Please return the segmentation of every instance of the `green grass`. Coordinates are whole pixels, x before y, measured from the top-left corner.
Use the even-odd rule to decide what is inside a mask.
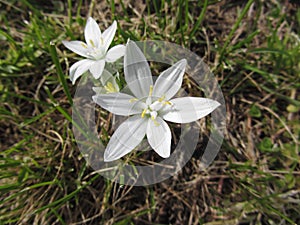
[[[207,0],[201,1],[171,0],[140,1],[130,4],[126,1],[51,1],[47,3],[33,0],[12,1],[0,0],[0,43],[1,47],[0,58],[0,140],[0,224],[207,224],[295,224],[300,221],[299,201],[300,197],[299,137],[300,131],[299,115],[300,105],[299,89],[300,85],[300,5],[286,1],[221,1]],[[118,31],[113,43],[126,43],[127,39],[138,40],[158,39],[176,43],[192,50],[204,59],[219,81],[226,101],[227,113],[227,130],[221,150],[213,164],[205,171],[199,172],[199,157],[195,154],[178,175],[161,183],[146,187],[136,187],[116,184],[101,177],[87,165],[78,148],[71,128],[79,125],[72,121],[72,97],[76,89],[68,79],[68,69],[79,57],[67,50],[60,42],[65,39],[83,40],[83,30],[87,16],[93,16],[100,24],[102,31],[114,19],[118,21]],[[203,147],[209,134],[207,130],[202,130],[198,149]],[[197,86],[188,86],[190,94],[199,92]],[[107,131],[103,136],[106,142],[111,130]]]

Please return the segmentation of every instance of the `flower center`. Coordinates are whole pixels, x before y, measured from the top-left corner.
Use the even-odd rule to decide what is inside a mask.
[[[100,48],[93,47],[89,47],[87,54],[87,55],[96,60],[99,60],[104,58],[105,54],[104,49]]]
[[[99,60],[104,58],[106,53],[104,47],[102,47],[103,43],[103,38],[101,38],[100,41],[101,47],[99,48],[97,48],[93,41],[94,40],[89,40],[89,42],[88,44],[82,43],[81,45],[86,49],[87,49],[86,55],[95,60]]]
[[[158,115],[158,112],[156,111],[154,111],[148,106],[142,111],[141,116],[143,119],[146,116],[150,118],[151,118],[151,119],[157,127],[158,126],[160,125],[157,121],[156,119]]]
[[[146,116],[150,118],[158,126],[159,124],[156,119],[159,115],[159,111],[165,108],[166,107],[172,107],[173,105],[171,102],[167,101],[165,101],[165,96],[163,96],[153,102],[152,101],[153,95],[152,97],[153,87],[151,84],[149,91],[149,94],[147,99],[146,100],[146,106],[143,111],[142,110],[141,117],[143,118]]]

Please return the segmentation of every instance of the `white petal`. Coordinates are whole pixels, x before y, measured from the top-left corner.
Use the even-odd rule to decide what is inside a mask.
[[[124,56],[126,47],[123,45],[119,45],[112,47],[107,53],[106,57],[106,61],[109,62],[114,62],[123,56]]]
[[[93,65],[91,65],[91,67],[89,69],[94,78],[97,79],[101,76],[105,66],[105,61],[103,60],[97,60],[99,61],[94,61]]]
[[[105,86],[107,82],[111,82],[116,79],[114,77],[108,70],[104,69],[104,70],[100,78],[100,81],[103,86]]]
[[[153,149],[153,150],[157,152],[161,157],[166,158],[170,156],[171,146],[171,132],[169,127],[168,124],[159,117],[157,117],[155,122],[154,120],[149,119],[147,127],[147,138],[150,145]]]
[[[125,79],[129,88],[136,97],[141,98],[145,97],[149,95],[150,86],[153,85],[153,82],[150,69],[147,61],[143,53],[142,52],[134,42],[130,41],[126,44],[126,49],[124,59],[124,71]]]
[[[106,88],[100,87],[92,87],[92,90],[97,94],[105,94],[108,92],[104,89]]]
[[[84,56],[82,57],[87,57],[88,59],[87,51],[88,53],[88,48],[86,44],[84,42],[78,41],[64,41],[66,40],[62,41],[62,43],[63,43],[65,47],[79,55]]]
[[[115,20],[112,25],[105,30],[102,35],[103,41],[103,45],[102,45],[104,48],[106,53],[115,35],[116,30],[117,28],[117,24]]]
[[[139,115],[130,117],[118,127],[116,131],[115,131],[108,144],[104,154],[104,161],[106,162],[116,160],[120,158],[125,155],[131,151],[141,142],[145,135],[147,123],[147,120],[142,118]]]
[[[118,92],[114,92],[116,93],[111,93],[105,94],[95,95],[92,97],[94,102],[101,106],[103,108],[112,113],[117,114],[115,115],[127,116],[135,114],[141,114],[143,110],[146,107],[144,102],[135,101],[134,97],[130,95]]]
[[[165,97],[165,99],[168,100],[174,96],[179,90],[181,87],[184,73],[187,62],[186,59],[182,59],[160,74],[160,75],[156,81],[153,90],[153,96],[158,97],[166,96]]]
[[[70,68],[70,79],[72,82],[72,84],[75,84],[76,81],[83,73],[87,72],[90,67],[94,64],[94,61],[87,59],[83,59],[73,64]]]
[[[100,29],[97,23],[93,18],[89,17],[86,24],[84,32],[85,39],[88,46],[95,47],[97,48],[100,47],[100,43],[101,33]]]
[[[164,119],[171,122],[180,123],[187,123],[195,121],[203,117],[204,117],[216,109],[220,104],[219,102],[207,98],[189,97],[184,97],[182,98],[178,98],[170,100],[170,101],[173,105],[173,110],[170,111],[163,115],[163,119]]]

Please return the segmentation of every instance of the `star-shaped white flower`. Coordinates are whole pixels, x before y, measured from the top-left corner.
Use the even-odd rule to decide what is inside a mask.
[[[108,49],[114,37],[117,27],[116,21],[106,30],[102,34],[98,25],[94,19],[90,17],[87,21],[84,33],[86,43],[79,41],[62,41],[63,44],[69,49],[77,54],[82,56],[86,58],[77,62],[71,66],[70,71],[70,78],[73,84],[74,84],[78,77],[89,70],[95,79],[98,79],[101,75],[103,71],[105,66],[105,62],[114,62],[125,54],[125,45],[117,45],[113,47],[109,50]]]
[[[120,125],[111,137],[104,154],[104,161],[110,161],[117,160],[131,151],[141,142],[146,135],[150,145],[161,157],[166,158],[170,156],[171,146],[171,132],[169,126],[164,120],[177,123],[187,123],[195,121],[207,115],[217,108],[221,104],[216,101],[207,98],[193,97],[186,97],[171,99],[179,90],[182,84],[185,68],[187,63],[184,58],[163,72],[157,79],[153,86],[153,82],[150,69],[145,57],[141,51],[134,42],[130,41],[127,43],[124,60],[124,71],[127,84],[133,95],[117,92],[118,93],[98,94],[93,96],[93,100],[103,108],[117,115],[126,116],[130,116],[127,120]]]

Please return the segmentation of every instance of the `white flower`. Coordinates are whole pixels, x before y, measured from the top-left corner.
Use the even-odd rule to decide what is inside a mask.
[[[110,161],[117,160],[131,151],[139,144],[146,135],[150,145],[161,157],[166,158],[170,156],[171,144],[171,132],[169,126],[164,120],[177,123],[188,123],[199,119],[209,114],[220,105],[217,101],[205,98],[193,97],[189,97],[177,98],[170,100],[179,90],[182,84],[185,68],[187,63],[184,58],[163,72],[157,79],[153,86],[153,82],[150,69],[145,57],[141,51],[134,42],[130,41],[127,43],[124,60],[124,71],[127,84],[133,95],[117,92],[118,93],[100,94],[93,96],[93,100],[103,108],[117,115],[130,116],[126,121],[121,124],[112,136],[106,148],[104,155],[104,161]]]
[[[87,21],[84,33],[86,43],[79,41],[62,41],[63,44],[69,49],[79,55],[87,58],[82,60],[81,60],[72,65],[70,69],[70,78],[73,84],[74,84],[78,77],[89,70],[95,79],[98,79],[101,75],[103,71],[105,66],[105,62],[113,62],[123,56],[125,52],[125,45],[117,45],[113,47],[109,50],[108,49],[114,37],[116,30],[117,26],[116,21],[106,30],[102,34],[99,27],[94,19],[90,17]]]

